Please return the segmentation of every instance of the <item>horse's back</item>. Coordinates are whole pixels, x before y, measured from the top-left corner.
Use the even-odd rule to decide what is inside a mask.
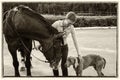
[[[30,18],[27,20],[32,20],[32,22],[30,22],[34,25],[37,24],[37,27],[39,25],[40,27],[40,25],[45,28],[47,28],[48,31],[53,34],[57,34],[59,32],[53,27],[52,27],[50,23],[42,16],[38,13],[27,7],[22,6],[18,6],[19,11],[23,14],[21,15],[25,15],[24,18],[26,17]],[[35,23],[38,22],[39,24]],[[44,31],[43,29],[42,31]]]
[[[57,33],[59,32],[51,26],[41,15],[35,12],[30,9],[30,10],[24,7],[19,7],[19,6],[15,8],[14,8],[9,11],[6,19],[9,19],[5,21],[5,26],[3,27],[4,31],[4,33],[8,35],[8,34],[12,34],[10,33],[12,32],[16,32],[12,30],[13,28],[22,35],[26,35],[35,36],[43,38],[43,37],[48,38],[52,35],[50,34]],[[12,33],[14,34],[16,33]]]

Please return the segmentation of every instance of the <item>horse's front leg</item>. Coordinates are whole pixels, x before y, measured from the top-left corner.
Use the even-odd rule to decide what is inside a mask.
[[[25,54],[23,50],[20,51],[21,57],[21,64],[20,71],[25,71]]]
[[[31,60],[30,62],[31,57],[30,56],[32,48],[32,40],[28,40],[26,44],[27,47],[25,47],[25,52],[26,58],[25,65],[27,69],[27,76],[31,76]]]
[[[25,67],[26,65],[27,71],[27,76],[31,76],[31,64],[30,57],[30,53],[27,53],[26,58]]]
[[[25,53],[22,49],[20,50],[21,54],[20,52],[21,56],[21,64],[20,71],[25,71],[26,69],[25,65],[26,57]],[[30,61],[32,61],[32,57],[30,57]],[[33,67],[31,64],[31,69]]]

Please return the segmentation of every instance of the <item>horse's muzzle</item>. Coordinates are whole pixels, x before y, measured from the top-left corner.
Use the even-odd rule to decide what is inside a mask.
[[[55,70],[58,70],[58,67],[60,60],[54,60],[50,62],[50,67]]]

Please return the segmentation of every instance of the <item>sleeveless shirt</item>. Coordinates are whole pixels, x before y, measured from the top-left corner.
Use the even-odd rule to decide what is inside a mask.
[[[74,27],[75,26],[71,25],[67,27],[65,27],[64,23],[63,25],[64,20],[59,20],[55,22],[52,24],[52,27],[56,28],[58,31],[59,32],[65,32],[65,34],[63,36],[64,45],[67,44],[67,39],[68,35],[72,32],[71,31]]]

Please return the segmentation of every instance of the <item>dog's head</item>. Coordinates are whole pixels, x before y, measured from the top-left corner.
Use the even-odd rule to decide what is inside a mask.
[[[65,65],[65,67],[70,67],[70,66],[75,64],[75,57],[70,56],[70,57],[67,58]]]

